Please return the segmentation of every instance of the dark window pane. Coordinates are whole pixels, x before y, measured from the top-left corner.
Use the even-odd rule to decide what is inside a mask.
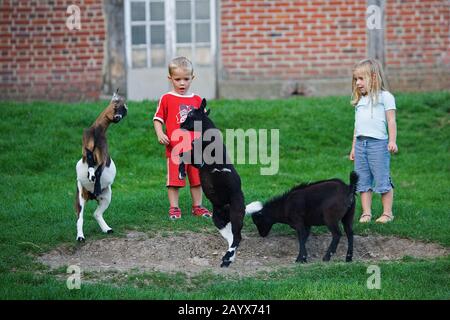
[[[210,17],[210,13],[209,0],[197,0],[195,3],[195,15],[196,19],[209,19]]]
[[[145,3],[143,2],[131,2],[131,20],[134,21],[145,21]]]
[[[132,34],[132,43],[133,45],[144,44],[146,43],[146,30],[145,26],[132,26],[132,30],[131,28]]]
[[[164,3],[162,2],[151,2],[150,5],[150,20],[153,21],[164,21]]]
[[[187,20],[191,19],[191,5],[190,1],[176,1],[176,19],[180,20],[189,19]]]
[[[163,26],[151,26],[151,44],[164,44],[165,42],[165,31],[164,33],[165,27]]]
[[[192,39],[191,32],[191,24],[187,23],[176,24],[176,35],[177,43],[191,43]]]
[[[196,42],[210,42],[210,32],[209,23],[199,23],[195,25],[196,35]]]

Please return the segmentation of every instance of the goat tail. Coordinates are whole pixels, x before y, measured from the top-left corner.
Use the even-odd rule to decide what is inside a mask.
[[[350,182],[348,194],[348,208],[347,212],[345,216],[349,213],[353,212],[354,215],[355,201],[356,189],[357,183],[359,178],[357,173],[353,170],[350,174]],[[351,220],[352,218],[353,220],[353,214],[352,216]]]
[[[351,194],[355,194],[356,192],[356,186],[359,178],[357,173],[354,171],[353,170],[350,174],[350,190]]]
[[[247,215],[251,215],[260,211],[263,209],[263,204],[259,201],[254,201],[246,206],[245,210],[245,214]]]

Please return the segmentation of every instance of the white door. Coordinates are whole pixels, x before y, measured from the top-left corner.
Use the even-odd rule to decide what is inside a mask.
[[[167,67],[169,61],[176,56],[185,56],[193,62],[195,78],[190,91],[208,99],[216,98],[216,78],[215,57],[216,53],[215,8],[215,0],[125,0],[125,20],[127,67],[127,92],[129,100],[141,100],[145,99],[156,100],[163,94],[172,89],[167,79],[168,72]]]

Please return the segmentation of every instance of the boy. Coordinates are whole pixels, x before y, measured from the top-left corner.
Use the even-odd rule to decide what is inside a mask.
[[[176,129],[180,130],[180,125],[185,119],[189,111],[193,108],[199,108],[202,100],[200,96],[188,93],[191,84],[194,77],[192,64],[186,57],[177,57],[170,62],[168,67],[169,73],[168,78],[172,85],[173,90],[165,94],[160,98],[157,110],[153,118],[154,127],[159,143],[166,145],[167,169],[167,180],[168,196],[170,204],[169,213],[169,219],[177,219],[181,218],[181,211],[178,204],[179,194],[179,188],[184,187],[185,183],[183,173],[186,172],[189,179],[192,202],[192,214],[198,216],[211,217],[211,213],[205,208],[201,206],[202,200],[202,192],[198,170],[190,164],[185,164],[183,168],[179,168],[179,163],[180,159],[175,159],[171,156],[172,150],[180,141],[172,139],[172,134]],[[166,134],[163,130],[163,125],[166,125]]]

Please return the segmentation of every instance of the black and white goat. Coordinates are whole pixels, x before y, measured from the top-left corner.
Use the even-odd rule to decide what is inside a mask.
[[[346,256],[346,262],[352,261],[353,251],[353,221],[355,209],[355,193],[358,177],[355,172],[351,172],[350,177],[350,185],[345,184],[342,180],[334,179],[299,185],[282,195],[274,198],[263,204],[260,202],[253,202],[246,207],[246,213],[251,215],[260,235],[264,237],[268,235],[274,223],[282,223],[287,224],[297,231],[299,246],[299,252],[296,262],[307,263],[307,255],[305,244],[310,232],[311,226],[315,226],[326,225],[332,234],[332,240],[322,261],[329,261],[331,256],[334,255],[341,236],[339,221],[342,221],[348,240],[348,248]]]
[[[241,231],[245,214],[245,206],[244,197],[241,187],[241,181],[239,176],[233,165],[228,160],[224,144],[222,143],[220,132],[208,116],[210,110],[206,111],[206,101],[204,98],[199,109],[192,109],[188,114],[185,121],[181,124],[180,128],[193,132],[196,126],[201,127],[201,138],[193,141],[193,151],[187,152],[183,156],[184,162],[192,164],[199,169],[201,184],[204,193],[213,206],[213,221],[223,237],[227,240],[229,247],[222,259],[221,267],[228,267],[235,260],[236,252],[241,240]],[[211,149],[212,143],[219,148],[213,152],[217,158],[205,159],[205,149]],[[208,141],[204,141],[205,131],[220,140]]]
[[[106,132],[110,124],[120,122],[127,114],[128,109],[125,100],[122,96],[118,95],[117,90],[107,108],[100,114],[91,127],[84,130],[83,137],[82,157],[78,162],[76,166],[77,180],[77,190],[75,202],[75,208],[77,215],[77,240],[81,242],[85,241],[83,230],[83,214],[86,202],[90,200],[96,200],[98,205],[94,213],[94,216],[104,233],[112,233],[113,231],[106,223],[103,218],[103,213],[109,206],[111,199],[111,186],[114,181],[116,173],[116,167],[114,162],[109,155],[106,136]]]

